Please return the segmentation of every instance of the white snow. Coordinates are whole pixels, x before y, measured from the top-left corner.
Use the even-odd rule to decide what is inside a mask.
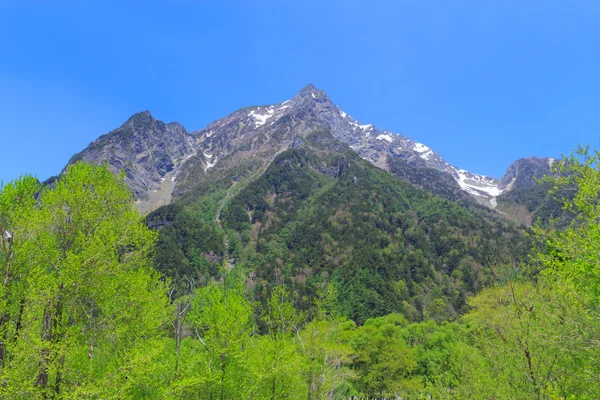
[[[287,104],[290,100],[287,100],[282,103],[280,104],[284,105]]]
[[[176,177],[174,176],[172,177],[171,178],[171,182],[175,182]]]
[[[367,130],[371,130],[373,126],[372,124],[367,124],[363,125],[359,125],[360,128],[365,131]]]
[[[495,183],[487,177],[469,173],[468,171],[460,169],[455,170],[458,176],[457,182],[464,191],[477,196],[492,198],[496,197],[502,193],[502,190],[498,189],[497,183]]]
[[[276,105],[267,106],[264,111],[261,111],[261,107],[257,107],[257,110],[253,110],[247,115],[255,120],[255,129],[265,124],[272,117],[276,115],[275,113],[277,112],[277,117],[271,121],[271,125],[284,114],[280,112],[290,107],[291,106],[282,105],[290,101],[288,100],[278,107],[278,109]]]
[[[209,169],[213,167],[214,167],[215,163],[216,165],[217,159],[215,159],[215,160],[212,164],[209,160],[207,163],[207,164],[204,169],[205,172]]]
[[[247,115],[254,118],[255,122],[255,128],[257,128],[265,124],[269,118],[273,115],[274,111],[270,108],[266,109],[267,114],[265,115],[258,114],[255,110],[253,110]],[[260,107],[258,107],[257,111],[260,111]]]
[[[423,144],[419,143],[415,143],[414,151],[416,151],[420,153],[422,153],[430,150],[430,148]]]
[[[381,134],[377,136],[376,139],[381,140],[387,140],[390,144],[393,140],[392,136],[388,134]]]
[[[315,92],[311,92],[311,95],[313,99],[316,99],[316,97],[314,93]]]
[[[424,153],[422,153],[419,155],[422,159],[429,160],[430,160],[430,157],[434,154],[433,151],[430,150]]]
[[[552,167],[552,166],[555,160],[554,158],[548,158],[548,164],[551,169]]]
[[[340,115],[345,118],[347,115],[344,111],[340,110]]]
[[[164,176],[162,179],[161,177],[161,183],[165,181],[165,180]]]
[[[207,158],[209,159],[212,158],[213,155],[211,154],[207,154],[207,153],[203,151],[203,155]]]
[[[206,137],[207,135],[207,138],[211,137],[213,134],[213,130],[211,130],[207,133]]]

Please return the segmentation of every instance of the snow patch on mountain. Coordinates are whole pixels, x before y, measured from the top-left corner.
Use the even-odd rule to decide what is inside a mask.
[[[453,175],[460,187],[465,191],[476,196],[484,197],[490,199],[498,196],[503,192],[498,187],[498,181],[492,178],[480,175],[474,174],[462,169],[455,169]]]
[[[391,135],[387,134],[381,134],[377,136],[376,139],[381,140],[385,140],[389,142],[390,143],[392,143],[393,139]]]
[[[205,172],[209,171],[207,170],[215,166],[217,162],[217,159],[215,158],[214,162],[207,161],[207,163],[205,167],[204,168],[204,172]]]
[[[423,144],[416,142],[414,147],[414,151],[421,153],[425,152],[430,150],[431,149],[427,146]]]
[[[420,154],[420,157],[425,160],[429,161],[433,155],[434,154],[433,151],[429,150],[429,151]]]
[[[266,109],[266,114],[260,114],[256,111],[260,111],[261,106],[260,108],[259,106],[257,110],[253,110],[247,115],[255,119],[255,128],[257,128],[265,124],[270,117],[274,114],[274,110],[270,107]]]

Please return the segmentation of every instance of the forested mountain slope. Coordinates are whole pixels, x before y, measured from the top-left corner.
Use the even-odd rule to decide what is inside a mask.
[[[147,218],[148,226],[159,231],[154,267],[171,279],[182,295],[190,279],[200,283],[219,278],[225,271],[239,265],[253,271],[249,282],[258,300],[265,301],[274,285],[284,284],[290,288],[296,307],[309,309],[316,298],[328,292],[339,313],[358,321],[392,312],[401,312],[410,320],[455,318],[465,310],[466,299],[488,284],[496,282],[499,268],[519,262],[527,250],[527,241],[517,225],[505,221],[513,216],[492,209],[501,184],[507,191],[524,185],[513,183],[532,180],[539,169],[512,166],[502,180],[485,177],[452,166],[425,145],[367,124],[360,124],[334,104],[326,93],[309,84],[291,99],[278,104],[243,108],[191,134],[177,123],[165,124],[145,112],[136,114],[121,127],[97,140],[71,160],[108,164],[113,171],[123,170],[141,211],[152,211]],[[514,199],[511,207],[520,207]],[[531,219],[529,210],[524,217]]]
[[[484,286],[497,280],[497,268],[517,262],[526,251],[526,241],[517,227],[494,217],[486,209],[461,205],[418,188],[364,161],[349,148],[340,143],[327,131],[316,131],[308,135],[294,147],[279,154],[263,173],[240,183],[229,181],[230,187],[182,199],[149,215],[148,222],[151,227],[161,227],[156,262],[156,268],[182,283],[185,275],[204,282],[218,272],[217,264],[225,262],[222,257],[233,258],[237,265],[244,265],[252,271],[251,284],[257,299],[266,299],[273,285],[285,284],[293,292],[297,308],[310,308],[312,300],[331,285],[335,293],[334,305],[340,313],[358,321],[392,312],[402,312],[410,320],[454,318],[464,311],[465,301]],[[217,211],[222,228],[216,223]]]

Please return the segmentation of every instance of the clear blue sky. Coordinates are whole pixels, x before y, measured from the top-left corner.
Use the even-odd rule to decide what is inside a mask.
[[[500,177],[513,160],[530,155],[558,157],[580,144],[600,144],[600,3],[596,1],[509,0],[439,1],[416,0],[364,1],[189,1],[85,2],[0,0],[0,181],[9,181],[26,171],[44,179],[59,172],[71,156],[99,136],[121,125],[131,114],[147,109],[164,122],[179,121],[191,132],[243,106],[278,102],[288,99],[309,82],[326,91],[335,103],[363,123],[371,123],[427,144],[454,165],[479,173]]]

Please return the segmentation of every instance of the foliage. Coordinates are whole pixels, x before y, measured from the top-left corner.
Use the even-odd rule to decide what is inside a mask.
[[[522,247],[528,243],[511,224],[489,219],[487,214],[426,193],[361,161],[350,153],[339,154],[293,149],[280,154],[264,174],[231,193],[217,189],[198,203],[174,204],[148,216],[144,225],[121,178],[114,176],[105,168],[76,163],[50,188],[27,176],[0,188],[0,394],[1,398],[264,399],[396,398],[593,399],[600,397],[600,277],[598,273],[600,154],[583,149],[559,163],[560,174],[545,181],[556,192],[569,192],[564,205],[575,217],[567,226],[538,224],[532,231],[535,246],[528,266],[523,267]],[[235,254],[236,262],[229,269],[207,258]],[[218,211],[223,210],[223,228],[216,223]],[[169,276],[162,277],[152,266]]]
[[[95,391],[88,386],[95,380],[126,367],[130,351],[134,351],[138,340],[150,340],[159,334],[169,310],[164,286],[148,263],[156,236],[145,227],[133,206],[132,198],[121,178],[117,179],[105,168],[75,163],[52,189],[43,190],[36,204],[33,194],[38,188],[28,176],[4,187],[0,193],[0,212],[3,232],[2,269],[6,273],[0,292],[0,302],[2,344],[0,373],[3,384],[0,389],[3,398],[34,398],[40,396],[84,396]]]
[[[256,275],[256,298],[263,302],[267,300],[269,283],[285,284],[292,289],[297,308],[308,309],[321,290],[331,283],[337,288],[337,311],[361,324],[368,318],[401,311],[409,320],[455,318],[465,310],[465,299],[496,279],[493,265],[523,257],[526,245],[517,229],[508,224],[491,218],[485,213],[466,208],[418,189],[364,162],[351,153],[318,155],[305,149],[293,149],[280,154],[262,176],[236,195],[222,212],[226,227],[237,235],[242,246],[241,260],[252,267]]]

